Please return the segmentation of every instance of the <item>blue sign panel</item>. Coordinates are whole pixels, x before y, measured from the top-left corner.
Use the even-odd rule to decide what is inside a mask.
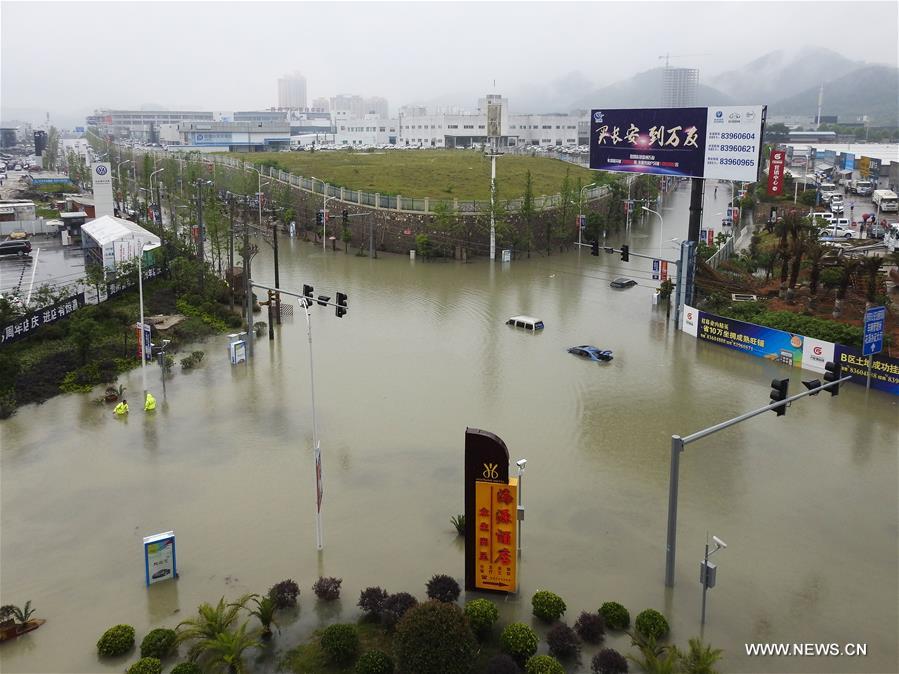
[[[711,342],[752,355],[788,365],[802,367],[804,337],[776,329],[700,312],[697,333],[698,339]]]
[[[872,307],[866,310],[864,318],[863,354],[867,356],[882,352],[883,345],[883,339],[885,315],[885,307],[881,306],[879,307]]]
[[[855,155],[852,153],[844,153],[843,158],[844,156],[844,170],[854,170],[855,166]]]
[[[590,169],[692,177],[702,177],[704,173],[705,147],[708,108],[673,108],[669,109],[598,109],[592,111],[590,141]]]
[[[80,126],[76,126],[74,130],[77,133],[84,133],[85,131],[85,127]]]
[[[145,585],[149,585],[178,577],[176,560],[175,535],[173,531],[166,532],[143,538],[145,569]]]

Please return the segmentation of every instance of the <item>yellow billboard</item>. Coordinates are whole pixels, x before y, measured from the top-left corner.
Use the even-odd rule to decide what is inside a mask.
[[[518,489],[517,478],[510,478],[509,484],[493,482],[476,481],[475,498],[475,539],[477,543],[472,554],[476,555],[475,587],[479,589],[509,592],[517,592],[517,523]]]

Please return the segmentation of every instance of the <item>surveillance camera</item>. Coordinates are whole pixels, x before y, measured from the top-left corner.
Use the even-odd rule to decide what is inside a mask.
[[[516,462],[516,464],[519,468],[523,469],[527,463],[527,459],[521,459]]]
[[[721,548],[727,548],[727,544],[717,536],[713,536],[712,538],[715,543]]]

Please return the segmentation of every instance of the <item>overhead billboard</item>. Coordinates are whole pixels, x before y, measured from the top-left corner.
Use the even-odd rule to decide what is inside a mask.
[[[598,170],[730,180],[755,181],[759,172],[761,144],[766,110],[766,106],[727,106],[708,108],[612,109],[595,109],[591,111],[590,169]]]

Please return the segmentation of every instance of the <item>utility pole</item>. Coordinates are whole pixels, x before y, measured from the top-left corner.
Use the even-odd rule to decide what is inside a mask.
[[[255,336],[253,330],[252,293],[252,288],[250,276],[249,226],[245,224],[244,228],[243,247],[243,257],[244,267],[243,271],[245,290],[245,306],[247,325],[247,354],[250,359],[253,355],[253,344]]]
[[[197,181],[198,193],[197,197],[198,203],[198,237],[197,246],[200,265],[199,278],[201,292],[204,288],[204,271],[205,259],[203,238],[203,213],[202,190],[202,181]]]
[[[229,193],[229,212],[230,216],[229,239],[229,262],[228,273],[230,292],[230,310],[234,311],[234,287],[233,283],[234,253],[234,202],[233,195]]]
[[[273,238],[274,260],[274,280],[276,289],[280,287],[279,276],[279,263],[278,240],[278,219],[276,218],[273,224]],[[281,325],[280,294],[276,291],[274,294],[274,303],[275,319],[277,324]]]

